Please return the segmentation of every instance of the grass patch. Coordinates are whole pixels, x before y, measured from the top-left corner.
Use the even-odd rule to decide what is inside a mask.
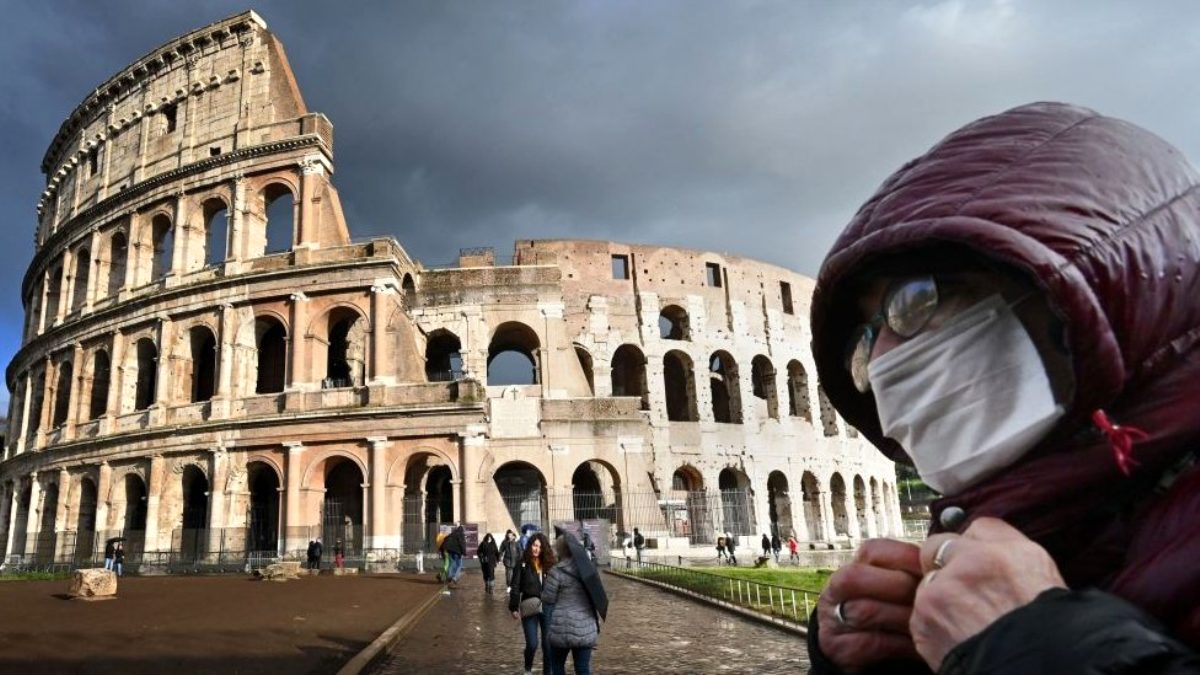
[[[757,569],[753,568],[722,566],[723,567],[706,568],[704,571],[725,577],[750,581],[818,593],[824,588],[834,570],[822,568],[778,568],[774,569],[762,568]]]
[[[612,569],[620,573],[656,581],[689,590],[712,598],[734,603],[755,611],[806,624],[808,614],[833,570],[825,569],[799,568],[791,569],[762,569],[727,567],[713,568],[689,568],[655,565],[639,568],[635,567],[627,569],[617,566]],[[738,585],[730,579],[754,582],[763,586]]]

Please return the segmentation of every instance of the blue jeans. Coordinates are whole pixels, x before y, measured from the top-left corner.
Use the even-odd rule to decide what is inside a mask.
[[[123,564],[124,563],[119,562],[115,563],[116,572],[119,577],[124,575],[123,574]]]
[[[449,581],[457,581],[461,575],[463,563],[463,558],[462,554],[452,553],[450,555],[450,564],[448,574]]]
[[[552,653],[553,668],[552,675],[566,675],[566,662],[568,655],[572,656],[575,675],[591,675],[590,663],[593,651],[593,647],[564,648],[555,647]]]
[[[113,558],[105,558],[104,563],[104,569],[109,570],[113,570]]]
[[[543,675],[550,675],[552,660],[550,647],[546,639],[546,629],[549,621],[547,615],[543,613],[521,619],[525,639],[524,660],[524,670],[532,670],[534,656],[540,643],[543,654]]]

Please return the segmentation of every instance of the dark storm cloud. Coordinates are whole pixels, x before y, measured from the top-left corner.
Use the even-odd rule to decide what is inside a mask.
[[[283,41],[309,108],[326,113],[336,125],[336,181],[353,235],[390,233],[427,264],[452,260],[460,246],[494,245],[504,254],[517,238],[552,237],[600,238],[679,245],[745,254],[813,274],[840,227],[889,172],[964,122],[1029,101],[1047,99],[1077,102],[1149,127],[1197,158],[1200,147],[1194,116],[1200,94],[1190,83],[1200,59],[1200,6],[1190,2],[1127,3],[948,0],[940,2],[549,2],[397,3],[267,2],[255,7]],[[179,34],[245,8],[229,3],[57,2],[8,7],[9,35],[0,46],[4,148],[0,192],[8,219],[0,234],[4,254],[2,307],[9,318],[0,337],[0,355],[10,356],[20,344],[18,282],[30,258],[41,156],[61,121],[90,90],[134,59]]]

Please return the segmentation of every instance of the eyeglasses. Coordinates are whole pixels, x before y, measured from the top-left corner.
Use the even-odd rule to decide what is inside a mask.
[[[862,393],[870,392],[871,386],[868,376],[868,367],[873,349],[881,329],[884,324],[895,334],[906,339],[914,337],[922,331],[936,312],[939,305],[939,284],[931,274],[902,279],[891,285],[885,294],[879,311],[867,322],[858,326],[853,333],[847,355],[847,368],[858,391]]]

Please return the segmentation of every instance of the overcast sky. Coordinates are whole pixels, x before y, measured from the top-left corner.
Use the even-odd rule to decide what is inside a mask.
[[[748,255],[813,275],[840,228],[889,173],[957,127],[978,117],[1035,100],[1059,100],[1082,104],[1145,126],[1179,146],[1194,162],[1200,155],[1200,2],[1050,2],[1045,0],[757,2],[646,1],[544,2],[347,2],[285,0],[254,5],[283,42],[309,109],[326,113],[335,125],[336,182],[353,236],[391,233],[417,258],[432,264],[453,260],[461,246],[494,246],[505,256],[518,238],[593,238],[685,246]],[[0,232],[0,359],[6,364],[20,344],[20,281],[31,257],[36,201],[45,184],[39,161],[61,122],[92,89],[144,53],[186,31],[249,8],[234,2],[48,1],[4,4],[7,31],[0,45],[0,200],[6,217]]]

